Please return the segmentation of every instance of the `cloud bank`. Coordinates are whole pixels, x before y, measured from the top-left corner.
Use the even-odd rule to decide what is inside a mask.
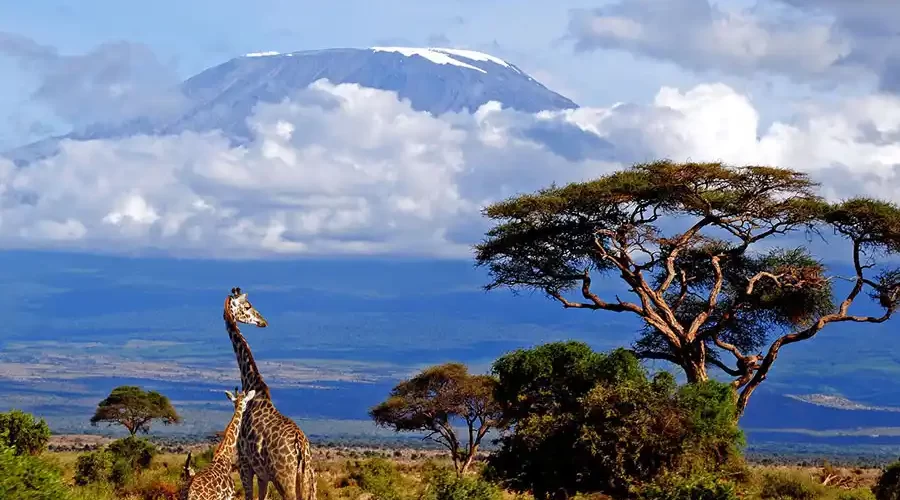
[[[62,54],[57,48],[39,43],[23,35],[0,31],[0,55],[14,59],[22,69],[37,78],[37,84],[31,96],[34,101],[46,105],[57,117],[78,130],[96,123],[113,123],[137,118],[162,117],[182,110],[186,100],[176,87],[180,80],[173,67],[160,61],[150,48],[144,44],[121,41],[103,43],[84,54],[72,55]]]
[[[392,92],[319,81],[282,104],[260,104],[249,122],[257,138],[247,146],[233,147],[219,134],[186,134],[163,137],[140,136],[116,140],[64,141],[58,155],[20,169],[0,159],[0,246],[7,248],[63,248],[120,253],[153,253],[224,258],[353,255],[368,254],[468,258],[486,228],[479,209],[489,202],[551,184],[589,179],[635,162],[661,158],[724,161],[739,164],[770,164],[810,171],[824,183],[824,194],[832,198],[864,193],[900,201],[900,143],[900,99],[886,94],[848,100],[836,108],[809,108],[792,123],[776,123],[760,134],[759,116],[750,100],[724,84],[705,84],[689,89],[661,88],[652,103],[526,114],[487,104],[476,112],[434,116],[414,110]]]
[[[895,29],[900,20],[900,10],[891,2],[876,0],[845,1],[841,0],[777,0],[769,2],[757,2],[749,8],[702,0],[675,0],[664,2],[649,0],[622,1],[594,9],[574,9],[570,12],[567,36],[574,41],[577,50],[611,49],[623,50],[658,60],[672,62],[690,70],[701,71],[713,70],[734,75],[753,76],[757,71],[786,76],[796,81],[842,83],[868,77],[879,83],[883,91],[900,92],[900,40]]]

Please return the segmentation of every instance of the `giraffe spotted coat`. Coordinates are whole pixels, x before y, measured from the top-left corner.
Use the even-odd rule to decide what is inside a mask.
[[[185,463],[183,478],[187,481],[180,495],[181,500],[237,500],[235,484],[232,476],[233,464],[237,451],[237,442],[242,427],[241,423],[247,407],[256,395],[256,391],[250,390],[246,394],[238,391],[233,394],[225,391],[230,400],[234,403],[234,413],[225,430],[223,438],[215,451],[213,459],[209,465],[199,473],[194,473],[190,466],[190,453]]]
[[[238,323],[265,327],[269,324],[247,299],[247,295],[238,288],[234,288],[231,295],[226,298],[223,316],[240,370],[243,390],[255,390],[258,396],[247,406],[238,442],[238,466],[246,500],[253,500],[252,481],[256,477],[259,498],[265,500],[270,482],[284,500],[316,500],[316,475],[312,465],[310,442],[296,423],[278,411],[271,400],[271,394],[258,369],[249,346],[239,328]]]

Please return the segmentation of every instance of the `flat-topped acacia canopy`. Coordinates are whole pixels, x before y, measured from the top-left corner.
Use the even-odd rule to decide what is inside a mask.
[[[900,303],[900,268],[891,268],[878,259],[900,251],[900,208],[889,202],[860,197],[831,204],[816,194],[817,185],[803,172],[767,166],[734,167],[721,163],[680,163],[664,160],[634,166],[590,181],[549,188],[493,204],[483,214],[497,223],[476,248],[476,264],[489,268],[491,281],[485,288],[539,289],[568,308],[634,313],[643,319],[644,329],[633,350],[641,357],[668,360],[682,367],[689,381],[707,380],[707,365],[715,365],[734,377],[733,386],[739,393],[737,405],[742,413],[752,392],[764,379],[782,346],[811,338],[829,323],[846,321],[880,323],[890,318]],[[836,304],[832,275],[803,246],[755,251],[754,245],[764,240],[771,249],[779,236],[797,232],[817,233],[827,228],[850,242],[855,276],[848,278],[853,289]],[[591,290],[592,276],[615,276],[627,285],[633,297],[601,297]],[[883,310],[881,316],[854,316],[849,308],[865,289]],[[578,289],[582,298],[576,301],[565,296]]]

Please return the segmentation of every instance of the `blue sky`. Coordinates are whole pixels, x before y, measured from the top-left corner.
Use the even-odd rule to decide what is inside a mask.
[[[319,94],[342,103],[334,112],[292,105],[260,107],[252,118],[259,136],[249,147],[237,150],[219,138],[189,135],[70,143],[61,153],[26,170],[0,159],[0,242],[4,247],[98,249],[208,255],[213,251],[250,256],[350,253],[388,254],[400,251],[468,259],[470,243],[486,228],[477,210],[491,200],[550,184],[595,177],[637,160],[660,158],[775,164],[809,171],[823,182],[823,194],[833,199],[862,193],[897,200],[900,182],[900,45],[894,28],[900,21],[900,10],[879,1],[743,0],[636,0],[604,2],[453,1],[434,4],[406,1],[320,3],[265,0],[253,3],[203,0],[142,3],[87,0],[72,2],[43,0],[0,4],[0,151],[110,117],[141,98],[169,104],[161,90],[204,69],[248,52],[384,45],[439,46],[480,50],[509,60],[551,88],[583,105],[578,111],[535,116],[492,108],[453,119],[415,112],[388,93],[328,84],[298,91]],[[617,158],[567,159],[516,134],[538,119],[599,136],[623,153]],[[304,131],[318,132],[315,144]]]

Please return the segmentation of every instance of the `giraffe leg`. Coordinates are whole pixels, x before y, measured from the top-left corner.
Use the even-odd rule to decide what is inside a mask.
[[[298,474],[296,489],[297,489],[297,500],[316,500],[317,494],[317,480],[315,472],[311,465],[312,464],[304,463],[301,466],[301,470]]]
[[[298,474],[300,472],[295,470],[293,473],[279,474],[275,482],[276,487],[283,500],[298,500],[297,492]]]
[[[267,496],[268,486],[269,482],[264,480],[257,476],[258,496],[258,500],[266,500]]]
[[[240,478],[244,492],[244,496],[245,500],[253,500],[253,481],[254,473],[252,468],[249,463],[243,461],[239,463],[239,472]]]

